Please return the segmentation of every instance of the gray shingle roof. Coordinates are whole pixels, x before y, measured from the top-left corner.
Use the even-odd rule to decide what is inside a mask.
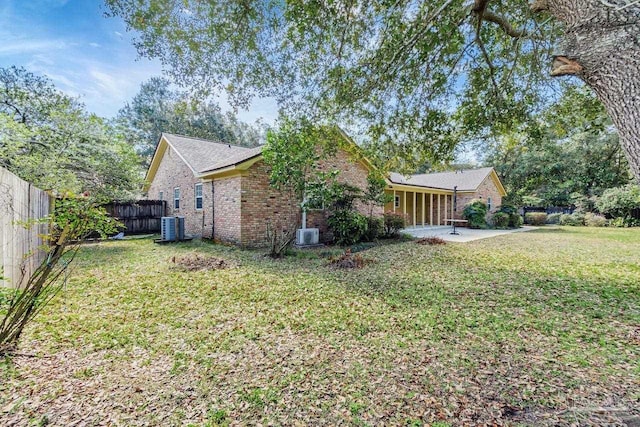
[[[491,172],[494,168],[486,167],[487,168],[469,169],[457,171],[426,174],[419,174],[406,177],[398,173],[392,172],[389,178],[392,183],[451,190],[456,186],[458,191],[475,191],[478,187]]]
[[[233,155],[225,159],[218,161],[203,169],[199,172],[205,172],[212,171],[234,165],[250,159],[256,156],[261,154],[263,147],[259,146],[260,147],[251,148]]]
[[[192,170],[197,173],[213,170],[239,163],[261,153],[262,147],[251,148],[241,147],[203,139],[187,137],[185,136],[163,133],[163,136],[169,143],[185,161]]]

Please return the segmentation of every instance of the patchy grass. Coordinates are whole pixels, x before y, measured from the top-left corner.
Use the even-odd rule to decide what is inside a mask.
[[[25,336],[20,351],[38,355],[0,362],[0,425],[28,424],[198,425],[271,424],[280,425],[424,425],[513,424],[528,425],[601,424],[620,425],[637,415],[640,401],[640,229],[545,228],[534,232],[512,234],[470,243],[424,246],[409,242],[372,248],[365,255],[374,262],[352,271],[327,268],[325,257],[299,256],[273,261],[259,253],[203,243],[156,246],[148,240],[108,242],[84,246],[63,293],[40,315]],[[234,268],[176,272],[169,259],[198,255],[198,259],[218,259]]]

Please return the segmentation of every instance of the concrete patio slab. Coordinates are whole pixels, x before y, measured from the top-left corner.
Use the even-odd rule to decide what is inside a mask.
[[[538,227],[526,226],[517,229],[501,230],[490,230],[474,229],[457,227],[456,230],[459,234],[455,235],[450,234],[452,230],[452,226],[434,226],[432,227],[425,227],[407,228],[401,231],[417,238],[430,237],[435,236],[449,242],[468,242],[507,234],[530,231],[538,229]]]

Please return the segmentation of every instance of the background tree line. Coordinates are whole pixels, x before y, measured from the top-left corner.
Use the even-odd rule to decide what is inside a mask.
[[[67,192],[84,193],[99,201],[139,199],[144,173],[163,131],[216,140],[234,145],[257,146],[263,137],[265,129],[261,122],[251,125],[238,120],[232,113],[225,114],[214,101],[191,99],[186,93],[173,89],[169,80],[162,78],[153,78],[142,84],[139,93],[121,109],[115,119],[106,119],[89,112],[79,100],[63,93],[46,77],[36,75],[18,67],[0,68],[0,165],[40,188],[62,194]]]

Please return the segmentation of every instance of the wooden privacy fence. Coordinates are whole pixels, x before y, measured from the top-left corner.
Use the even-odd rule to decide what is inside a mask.
[[[4,168],[0,168],[0,278],[1,276],[0,286],[9,287],[21,287],[45,258],[45,252],[42,248],[43,242],[41,236],[48,232],[48,223],[35,223],[28,227],[22,226],[21,222],[40,219],[47,216],[52,209],[53,198],[43,191],[24,181]]]
[[[159,200],[140,200],[140,201],[128,203],[122,203],[114,202],[103,206],[111,216],[116,218],[126,226],[124,234],[136,234],[159,233],[161,229],[161,218],[165,212],[166,202]]]

